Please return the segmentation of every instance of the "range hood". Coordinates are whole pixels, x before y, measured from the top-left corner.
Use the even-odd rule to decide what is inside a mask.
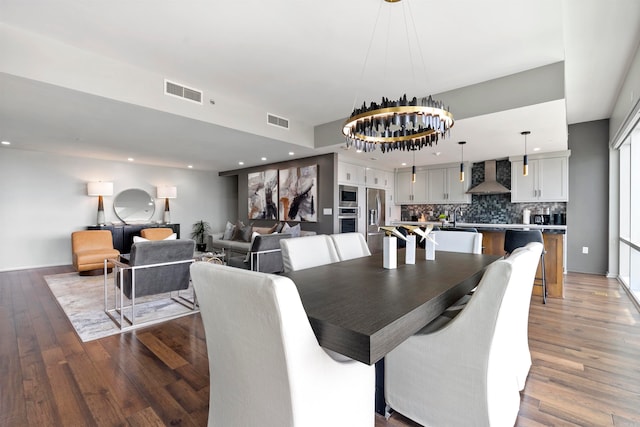
[[[467,194],[487,195],[496,194],[502,194],[509,193],[511,191],[496,181],[496,160],[489,160],[484,162],[485,167],[484,168],[484,182],[481,183],[467,191]]]

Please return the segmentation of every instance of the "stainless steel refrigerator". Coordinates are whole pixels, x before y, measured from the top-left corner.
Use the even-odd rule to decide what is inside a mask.
[[[367,225],[367,241],[369,248],[372,253],[382,252],[383,248],[383,242],[384,232],[378,230],[378,227],[385,225],[385,191],[383,190],[371,188],[367,188],[366,191],[367,195],[366,199],[367,203],[366,211],[367,215],[366,221]]]

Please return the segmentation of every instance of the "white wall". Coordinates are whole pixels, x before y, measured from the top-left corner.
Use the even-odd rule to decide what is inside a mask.
[[[97,198],[86,196],[86,183],[92,181],[112,181],[114,185],[114,196],[104,198],[105,221],[118,221],[113,208],[113,199],[120,191],[131,188],[141,188],[155,198],[157,185],[176,185],[178,193],[177,198],[170,201],[172,222],[181,224],[181,238],[189,238],[191,226],[195,221],[202,219],[209,222],[215,230],[223,229],[227,219],[237,218],[237,179],[233,177],[219,177],[216,172],[211,172],[151,166],[72,157],[0,147],[0,271],[58,265],[71,265],[70,234],[96,222]],[[157,200],[152,221],[161,221],[164,208],[163,200]]]

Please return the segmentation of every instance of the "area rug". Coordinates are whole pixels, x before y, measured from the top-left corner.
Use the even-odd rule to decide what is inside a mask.
[[[104,276],[80,276],[77,272],[45,276],[44,278],[60,306],[68,317],[81,340],[85,342],[120,333],[120,329],[104,311]],[[192,310],[171,299],[170,295],[166,293],[136,299],[136,327],[127,329],[127,331],[169,320],[169,319],[196,313],[198,310]],[[112,274],[107,277],[109,301],[113,301],[114,291]],[[189,289],[180,293],[188,298],[193,298],[193,289]],[[125,296],[125,304],[129,303]]]

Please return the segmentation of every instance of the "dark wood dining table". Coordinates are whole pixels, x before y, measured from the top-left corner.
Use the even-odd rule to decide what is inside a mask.
[[[436,251],[435,260],[425,260],[424,250],[417,249],[416,264],[404,264],[404,251],[399,249],[397,269],[384,269],[381,253],[374,255],[283,274],[295,281],[301,300],[320,345],[325,348],[367,364],[373,364],[384,357],[387,353],[441,314],[451,305],[475,287],[489,264],[500,258],[499,256]]]
[[[415,264],[404,264],[404,250],[400,249],[398,255],[397,269],[383,269],[382,253],[283,274],[295,282],[303,305],[313,330],[321,346],[363,363],[376,365],[375,411],[383,416],[385,411],[384,386],[384,356],[401,343],[444,312],[450,306],[466,294],[478,284],[487,266],[502,257],[498,256],[436,251],[435,260],[425,260],[424,250],[417,249]]]

